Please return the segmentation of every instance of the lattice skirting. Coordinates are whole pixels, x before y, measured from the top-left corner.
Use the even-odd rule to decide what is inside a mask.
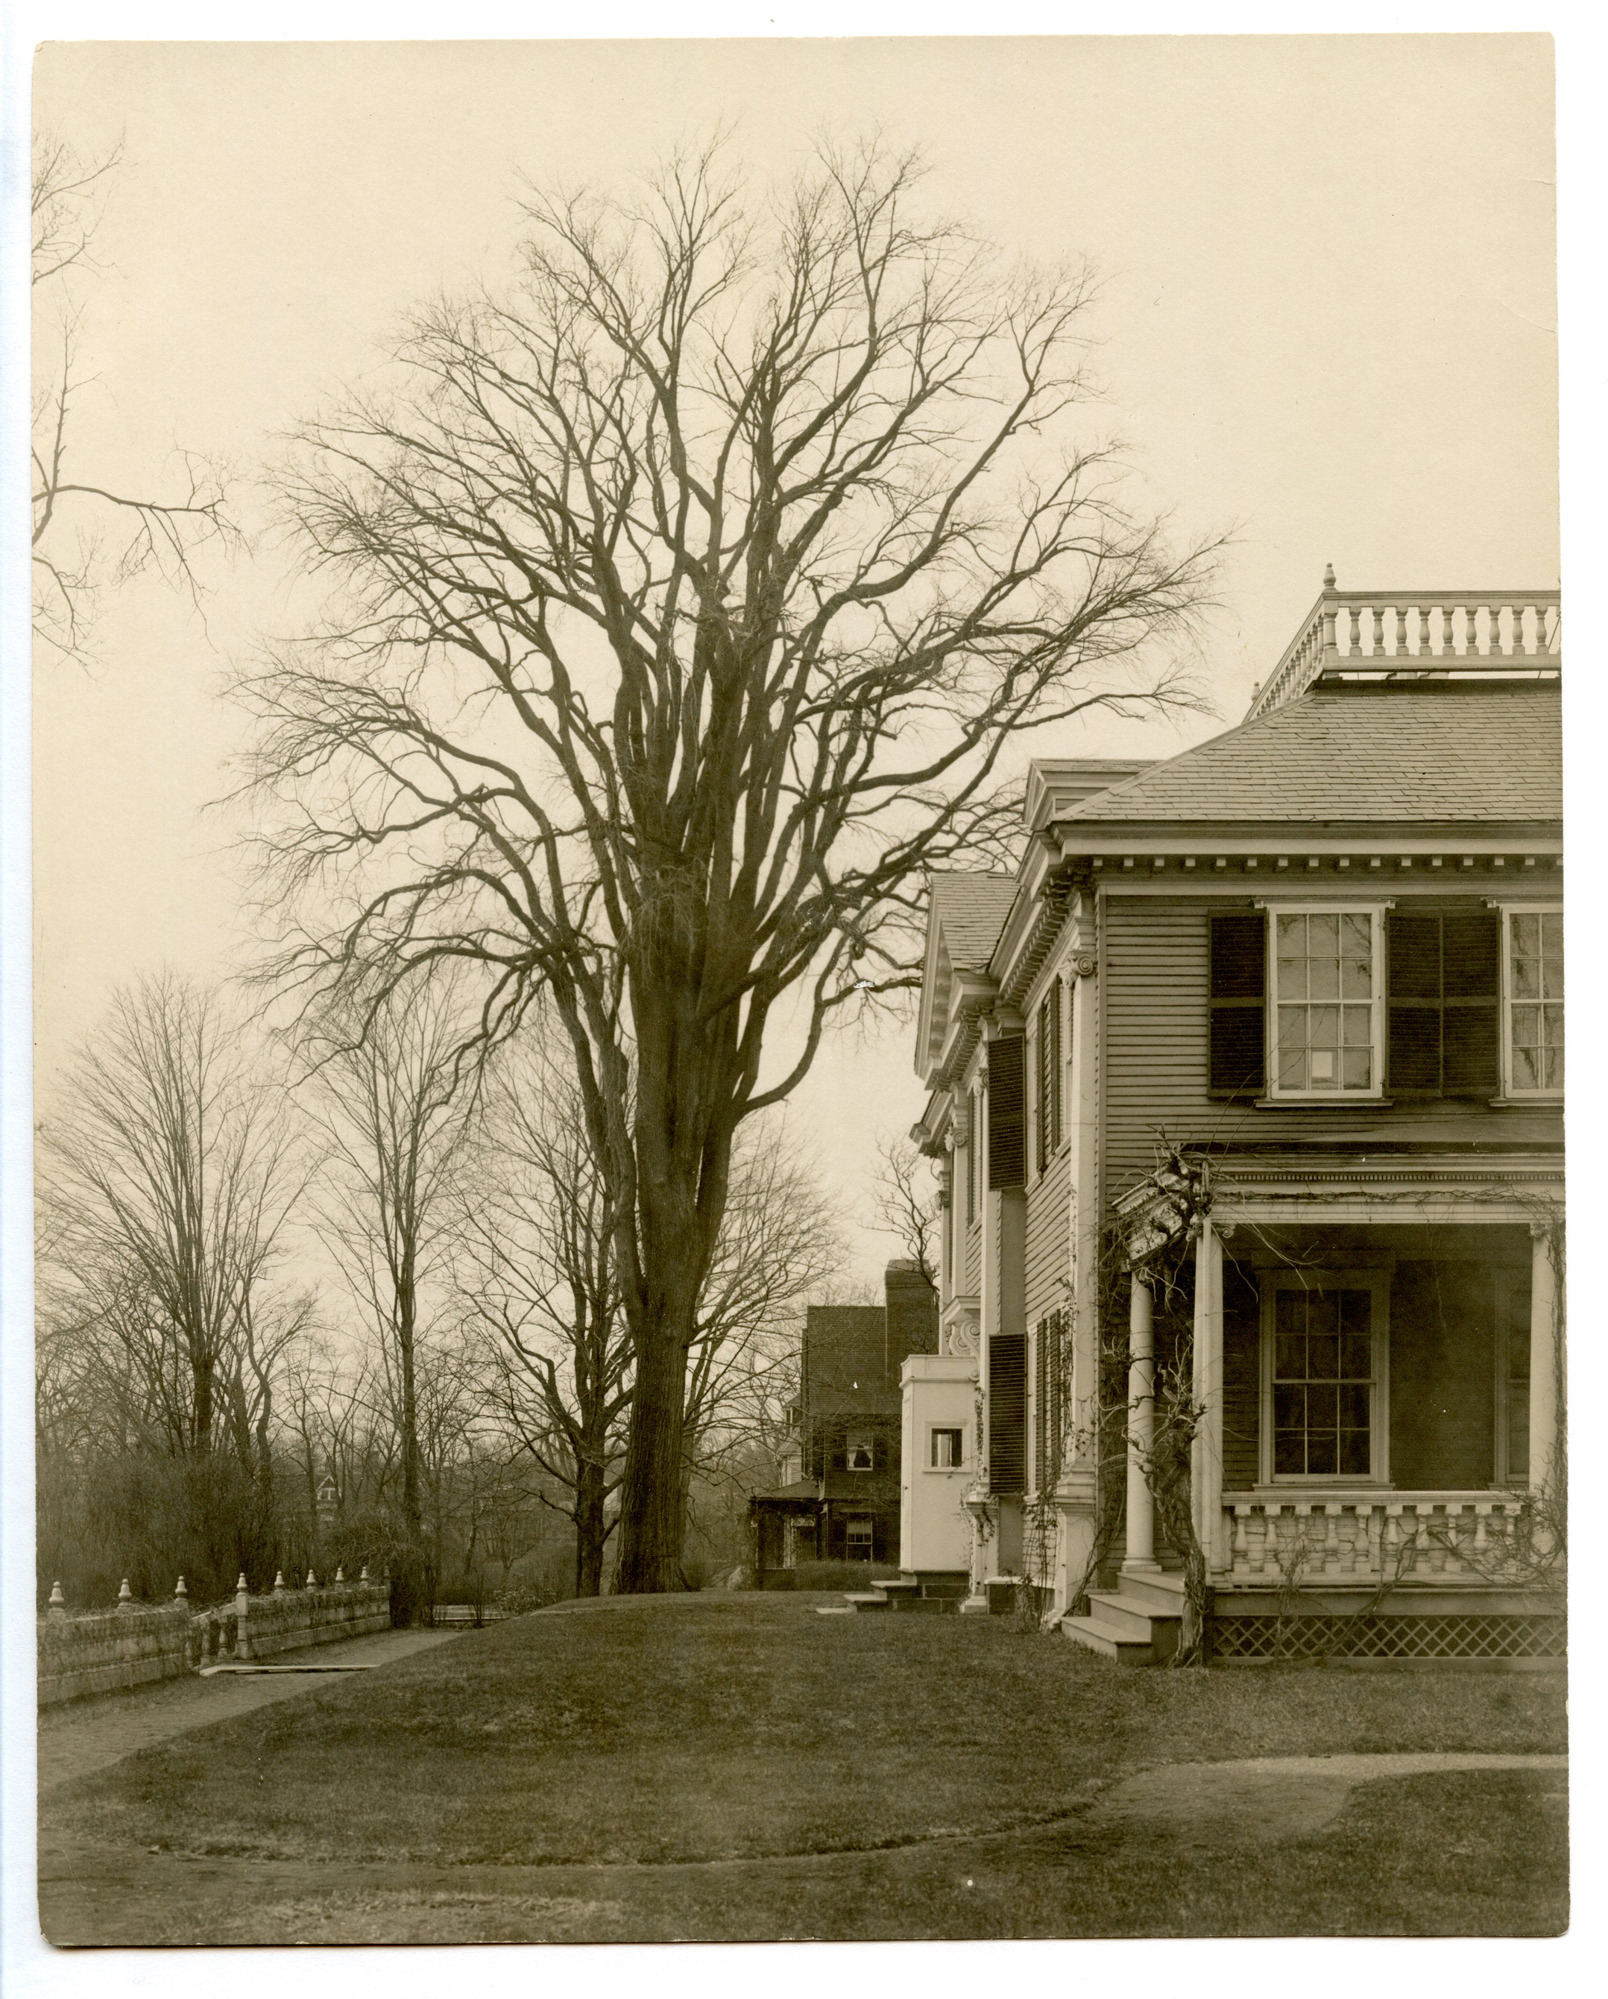
[[[1299,1614],[1282,1621],[1277,1616],[1231,1613],[1211,1619],[1211,1652],[1216,1659],[1401,1658],[1491,1659],[1564,1657],[1566,1642],[1565,1617],[1546,1613],[1505,1614],[1465,1612],[1453,1614],[1377,1614],[1372,1616]]]

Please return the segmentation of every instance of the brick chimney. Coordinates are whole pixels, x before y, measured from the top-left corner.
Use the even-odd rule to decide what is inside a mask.
[[[886,1378],[890,1386],[898,1385],[903,1358],[912,1353],[936,1353],[938,1349],[938,1303],[936,1291],[914,1260],[890,1260],[885,1269],[885,1354]]]

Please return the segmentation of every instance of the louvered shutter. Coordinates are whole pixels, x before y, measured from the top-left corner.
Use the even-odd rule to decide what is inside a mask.
[[[1034,1330],[1034,1405],[1033,1420],[1034,1446],[1032,1486],[1035,1491],[1044,1491],[1048,1466],[1049,1356],[1051,1321],[1041,1317]]]
[[[1501,917],[1497,911],[1475,904],[1446,912],[1443,917],[1443,1093],[1450,1097],[1490,1098],[1500,1090],[1500,979]]]
[[[1395,1094],[1439,1094],[1442,1086],[1442,932],[1440,915],[1397,910],[1388,912],[1388,1054],[1387,1087]]]
[[[990,1338],[988,1359],[989,1377],[989,1486],[992,1494],[1019,1495],[1024,1489],[1026,1360],[1024,1335],[996,1334]]]
[[[1266,928],[1262,912],[1213,914],[1210,918],[1209,973],[1210,1015],[1209,1058],[1209,1093],[1215,1097],[1256,1097],[1265,1088],[1265,1018]]]
[[[1000,1037],[988,1046],[988,1188],[995,1190],[1023,1187],[1026,1178],[1024,1075],[1024,1043],[1021,1035]]]
[[[1064,1445],[1064,1361],[1067,1320],[1065,1308],[1050,1316],[1049,1407],[1048,1431],[1050,1442],[1050,1469],[1053,1476],[1059,1476]]]

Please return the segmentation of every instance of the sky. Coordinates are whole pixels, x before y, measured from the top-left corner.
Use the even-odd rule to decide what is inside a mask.
[[[734,150],[761,177],[792,171],[821,132],[920,144],[930,163],[929,200],[1033,260],[1088,257],[1101,276],[1098,422],[1122,435],[1144,503],[1171,514],[1179,539],[1231,532],[1197,662],[1216,716],[1080,727],[1042,749],[1060,755],[1170,755],[1239,718],[1314,599],[1328,561],[1344,587],[1543,588],[1558,583],[1551,43],[1535,35],[766,42],[47,45],[35,65],[36,117],[91,154],[121,139],[125,154],[96,247],[103,272],[83,290],[82,348],[96,376],[75,434],[97,478],[148,485],[177,443],[234,465],[248,525],[261,530],[259,475],[285,429],[370,366],[410,305],[508,266],[521,181],[616,184],[683,139],[729,126]],[[209,567],[204,620],[153,580],[132,584],[107,606],[94,669],[41,659],[35,682],[35,1024],[39,1101],[120,980],[163,964],[211,974],[250,948],[230,820],[207,807],[227,790],[243,724],[217,691],[227,664],[309,616],[317,598],[269,534],[245,556]],[[791,1111],[793,1129],[855,1209],[849,1282],[867,1285],[896,1244],[863,1226],[866,1176],[877,1138],[906,1129],[922,1109],[908,1021],[829,1042]]]

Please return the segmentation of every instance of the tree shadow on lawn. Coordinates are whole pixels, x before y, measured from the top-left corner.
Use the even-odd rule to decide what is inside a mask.
[[[1566,1809],[1559,1771],[1457,1771],[1361,1784],[1324,1829],[1295,1839],[1241,1822],[1227,1839],[1220,1819],[1162,1825],[1091,1816],[1050,1829],[941,1841],[899,1849],[709,1864],[619,1868],[363,1867],[103,1855],[62,1854],[42,1886],[45,1929],[53,1942],[91,1944],[391,1944],[1249,1936],[1546,1936],[1567,1925]]]

